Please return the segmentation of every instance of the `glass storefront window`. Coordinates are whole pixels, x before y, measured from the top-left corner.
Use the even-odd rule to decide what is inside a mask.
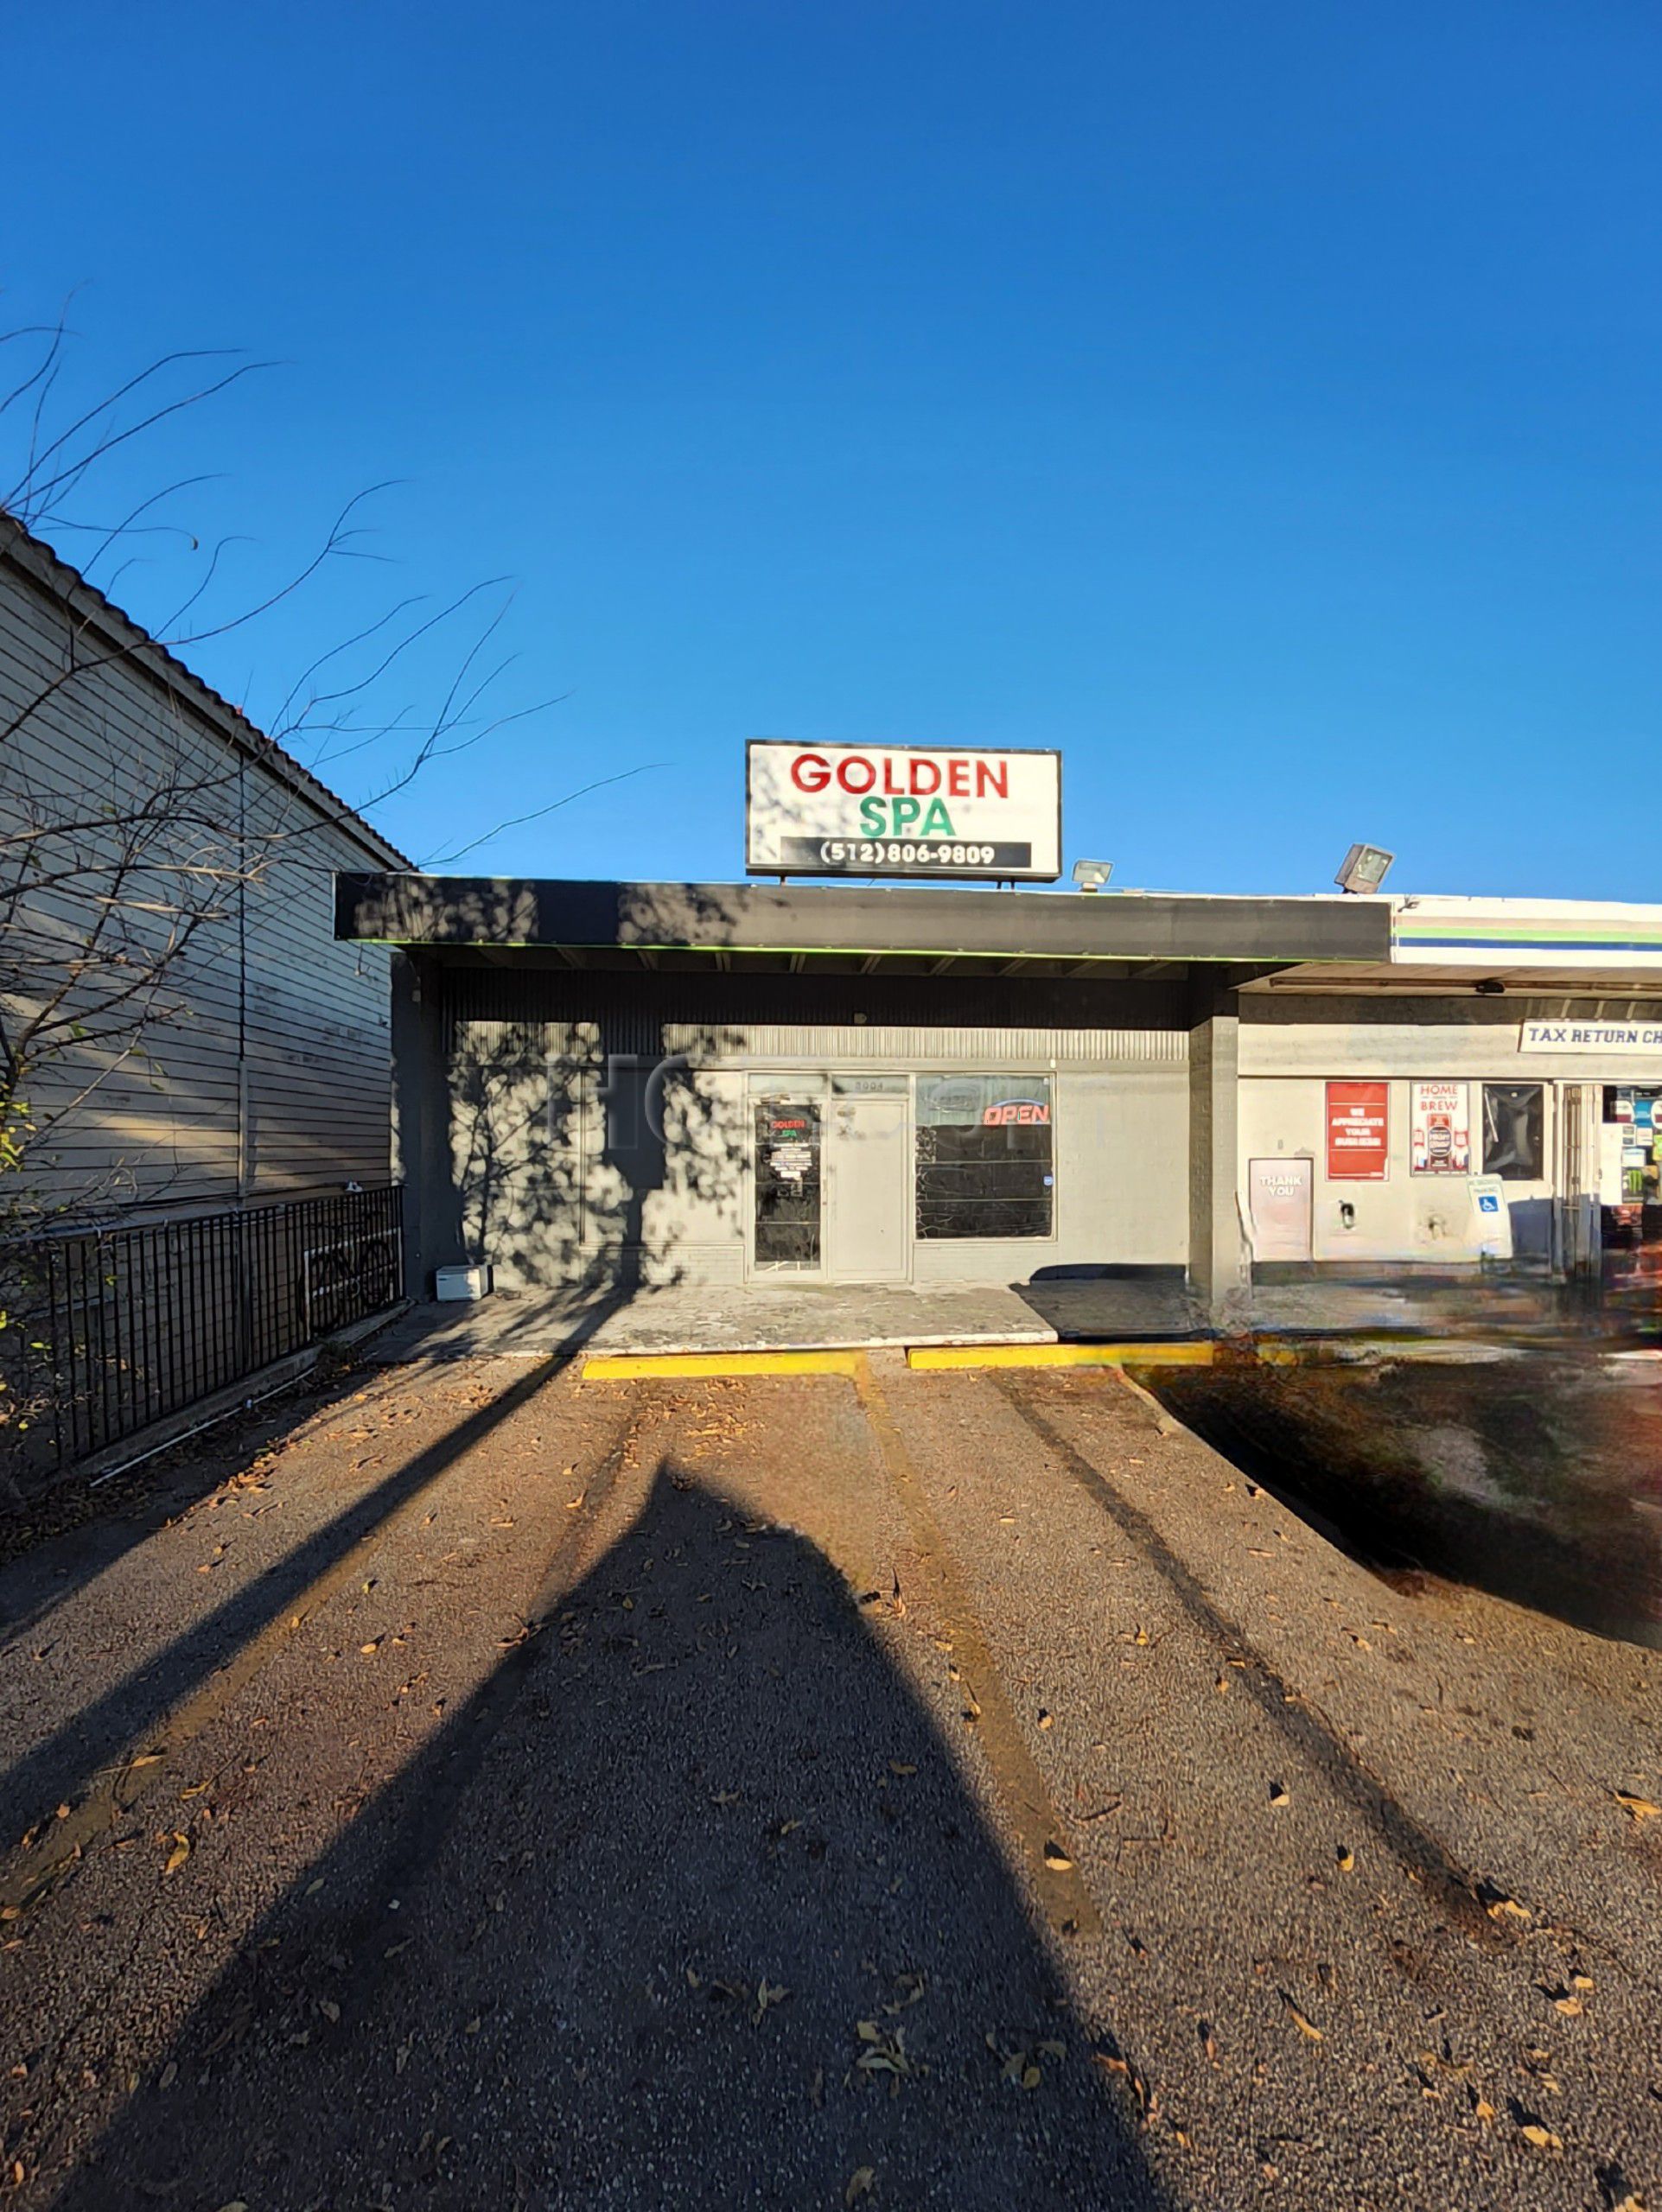
[[[920,1239],[1046,1237],[1052,1233],[1054,1196],[1052,1083],[1048,1076],[919,1076],[916,1087],[915,1166],[916,1235]]]
[[[1653,1206],[1662,1203],[1662,1092],[1647,1087],[1607,1086],[1603,1094],[1603,1121],[1622,1128],[1621,1185],[1623,1202]]]
[[[1483,1173],[1509,1180],[1538,1181],[1545,1179],[1544,1086],[1538,1083],[1483,1084]]]

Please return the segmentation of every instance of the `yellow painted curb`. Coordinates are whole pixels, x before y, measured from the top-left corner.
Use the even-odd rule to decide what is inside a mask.
[[[918,1370],[964,1370],[993,1368],[1077,1368],[1135,1364],[1200,1366],[1212,1364],[1215,1347],[1208,1341],[1167,1343],[1041,1343],[910,1347],[906,1353],[908,1367]]]
[[[860,1352],[851,1350],[756,1351],[753,1352],[590,1355],[583,1359],[583,1381],[641,1381],[827,1374],[852,1376],[859,1372]]]

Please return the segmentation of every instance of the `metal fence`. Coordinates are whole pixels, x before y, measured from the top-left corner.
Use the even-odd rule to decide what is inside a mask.
[[[395,1303],[403,1276],[400,1187],[391,1185],[309,1199],[29,1240],[0,1249],[0,1306],[6,1310],[4,1378],[10,1409],[3,1436],[9,1490],[90,1456]]]

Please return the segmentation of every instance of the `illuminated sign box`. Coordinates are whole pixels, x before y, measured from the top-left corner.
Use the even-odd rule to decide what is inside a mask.
[[[758,739],[747,746],[747,872],[757,874],[869,877],[873,875],[1052,881],[1060,875],[1060,753],[1046,750],[799,744]]]

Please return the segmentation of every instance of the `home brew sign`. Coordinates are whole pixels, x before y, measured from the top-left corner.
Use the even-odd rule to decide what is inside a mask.
[[[1060,754],[1055,751],[888,746],[812,745],[757,739],[747,747],[747,871],[757,874],[935,877],[1051,881],[1060,874]]]

